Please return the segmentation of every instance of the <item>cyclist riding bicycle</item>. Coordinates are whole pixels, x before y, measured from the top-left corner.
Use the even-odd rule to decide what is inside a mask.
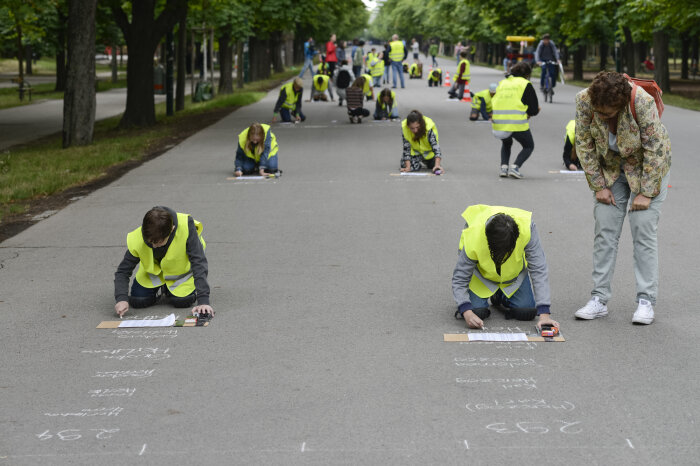
[[[549,71],[549,75],[551,76],[552,88],[556,86],[557,73],[558,69],[557,66],[560,62],[560,55],[553,41],[551,41],[549,34],[544,34],[535,51],[535,60],[538,66],[542,66],[540,89],[544,91],[546,71]]]

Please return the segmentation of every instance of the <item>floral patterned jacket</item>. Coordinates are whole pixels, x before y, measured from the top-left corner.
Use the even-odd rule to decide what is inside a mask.
[[[669,134],[659,118],[654,100],[645,90],[638,86],[635,100],[636,122],[628,105],[618,116],[617,139],[619,154],[608,148],[608,124],[594,112],[587,88],[576,95],[576,151],[591,189],[596,192],[613,185],[619,176],[621,168],[626,177],[632,193],[640,193],[645,196],[652,198],[658,195],[660,191],[662,178],[669,172],[671,164],[671,148]]]

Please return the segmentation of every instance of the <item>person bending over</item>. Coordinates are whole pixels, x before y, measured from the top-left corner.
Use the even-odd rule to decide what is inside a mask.
[[[538,316],[538,329],[543,323],[560,327],[550,316],[550,292],[546,259],[531,212],[511,207],[480,205],[471,205],[461,214],[466,223],[460,238],[457,264],[454,269],[452,281],[453,294],[458,306],[455,317],[464,319],[468,328],[483,328],[483,320],[490,316],[489,303],[504,310],[506,319],[529,321]]]
[[[492,83],[489,88],[481,91],[472,96],[472,106],[470,116],[470,121],[477,121],[480,115],[482,116],[483,120],[488,121],[492,118],[492,99],[496,92],[498,84]]]
[[[258,172],[260,176],[266,176],[267,173],[278,173],[278,146],[276,137],[272,132],[269,125],[256,123],[253,123],[250,127],[241,132],[238,137],[238,144],[235,161],[235,176],[239,177],[245,174],[248,175]]]
[[[298,122],[306,119],[302,112],[302,105],[303,83],[302,78],[296,77],[294,80],[282,86],[279,93],[279,96],[274,108],[273,113],[272,124],[276,121],[278,113],[281,117],[283,122]]]
[[[384,88],[380,93],[377,99],[375,107],[374,116],[374,120],[384,120],[389,119],[393,120],[399,118],[398,111],[398,104],[396,98],[395,92],[388,88]]]
[[[402,130],[403,152],[400,171],[405,172],[419,171],[423,164],[435,174],[441,174],[444,170],[441,166],[441,162],[442,156],[438,140],[438,131],[436,126],[432,119],[424,116],[417,110],[412,110],[408,115],[406,119],[402,121]]]
[[[193,314],[205,313],[214,314],[209,299],[210,290],[207,282],[208,264],[204,252],[206,245],[201,235],[203,228],[202,224],[187,214],[177,213],[168,207],[158,206],[148,211],[143,218],[142,226],[127,234],[127,250],[116,271],[114,280],[115,294],[115,311],[121,318],[131,307],[144,308],[156,304],[160,296],[164,296],[175,308],[186,308],[198,302],[192,309]],[[130,278],[135,268],[137,268],[131,288],[131,295],[128,294]]]

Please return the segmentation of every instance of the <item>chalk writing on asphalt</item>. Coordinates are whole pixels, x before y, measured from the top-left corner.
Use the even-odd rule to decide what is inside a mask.
[[[467,403],[465,406],[468,411],[473,412],[483,410],[504,410],[527,409],[550,409],[555,410],[570,411],[575,409],[575,405],[569,401],[565,401],[557,403],[553,403],[542,399],[519,399],[515,400],[511,399],[509,400],[495,400],[491,402],[479,403]]]
[[[489,424],[485,428],[496,432],[500,434],[545,434],[550,433],[579,434],[584,430],[579,427],[580,421],[569,422],[571,421],[556,420],[558,421],[540,422],[500,422]]]
[[[43,441],[48,440],[73,441],[86,437],[92,437],[93,436],[98,439],[109,439],[115,434],[119,432],[119,428],[106,429],[102,428],[103,429],[90,429],[88,430],[72,429],[63,430],[53,433],[49,430],[36,435],[38,439]]]
[[[537,388],[536,381],[533,377],[525,378],[468,378],[459,377],[455,380],[459,384],[499,384],[504,390],[521,388],[525,390],[534,390]]]
[[[129,377],[142,378],[151,377],[154,373],[156,369],[152,369],[148,370],[137,370],[115,371],[99,371],[92,377],[108,378],[112,378],[112,379],[124,377]]]

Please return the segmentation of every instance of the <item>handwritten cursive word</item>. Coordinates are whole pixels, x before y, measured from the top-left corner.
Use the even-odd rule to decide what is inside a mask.
[[[118,371],[99,371],[93,377],[115,378],[126,377],[133,377],[140,378],[151,377],[155,371],[155,369],[148,370],[140,370]]]
[[[478,404],[468,403],[465,405],[466,409],[472,412],[480,410],[492,410],[515,409],[548,409],[570,411],[575,409],[575,405],[569,401],[565,401],[560,404],[554,404],[542,399],[536,399],[514,400],[501,401],[495,400],[491,403],[476,403]]]
[[[68,429],[66,430],[59,431],[54,434],[49,433],[52,431],[48,430],[40,434],[36,434],[40,441],[54,439],[65,441],[72,441],[77,440],[83,437],[83,431],[76,429]],[[101,439],[110,439],[115,433],[119,432],[120,428],[114,428],[112,429],[88,429],[97,433],[94,438]]]
[[[136,388],[112,388],[108,389],[89,390],[90,397],[99,397],[122,396],[126,396],[131,397],[135,392]]]
[[[170,358],[169,348],[162,349],[160,348],[129,348],[127,349],[115,349],[93,350],[83,350],[82,353],[93,354],[104,354],[104,359],[116,359],[118,360],[143,358],[146,359],[158,360]]]
[[[496,357],[492,358],[484,357],[480,358],[470,357],[458,357],[454,359],[456,365],[462,367],[509,367],[538,366],[534,359],[530,358],[500,358]]]
[[[145,339],[166,338],[176,338],[178,335],[178,329],[127,329],[123,330],[113,330],[111,333],[119,338],[125,339],[128,338],[141,338]]]
[[[493,383],[500,384],[505,389],[522,388],[528,390],[532,390],[536,389],[536,380],[531,377],[529,378],[485,378],[481,379],[471,378],[456,378],[457,383],[469,384],[480,383]]]
[[[517,433],[534,434],[545,434],[551,432],[558,432],[566,434],[580,434],[583,430],[579,428],[573,428],[581,423],[580,421],[571,422],[560,420],[555,421],[543,422],[518,422],[513,424],[503,422],[488,424],[485,428],[494,431],[500,434],[513,434]]]
[[[87,409],[83,409],[79,412],[75,413],[44,413],[45,416],[58,417],[82,417],[105,416],[118,416],[124,409],[120,407],[115,407],[113,408],[103,408]]]

